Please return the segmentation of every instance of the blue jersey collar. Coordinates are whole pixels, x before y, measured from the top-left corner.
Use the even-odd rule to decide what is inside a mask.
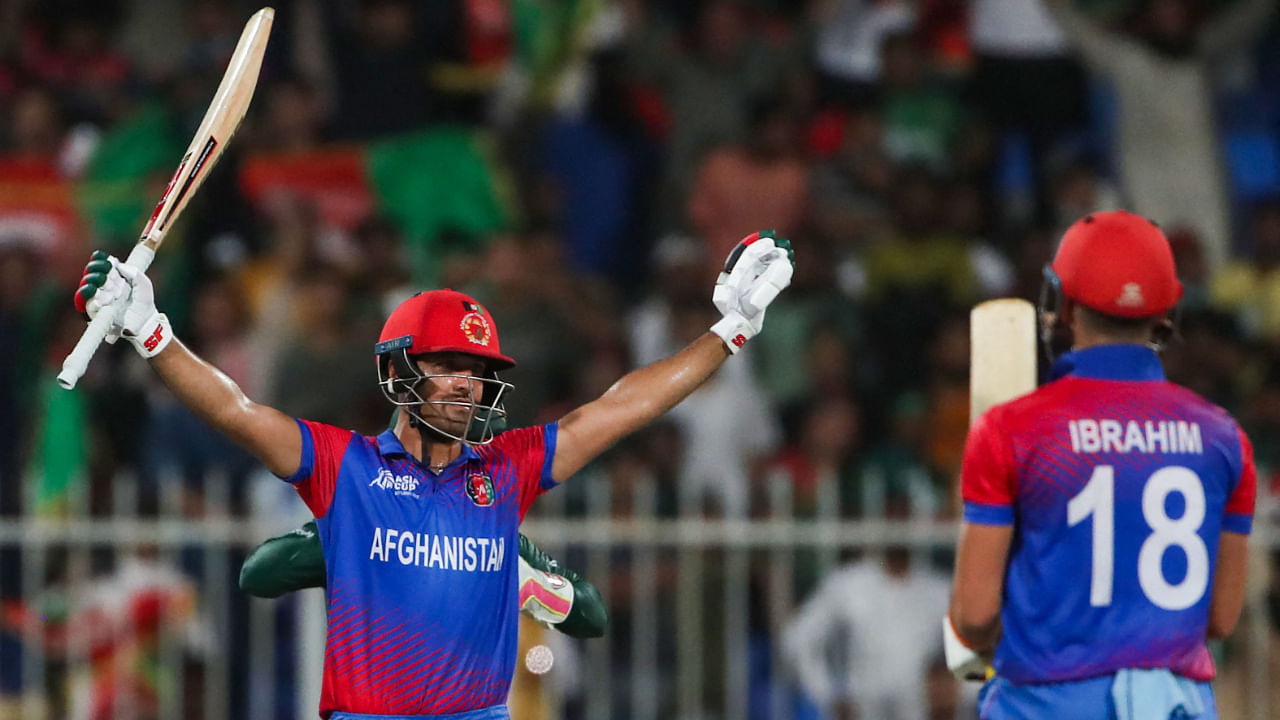
[[[1055,380],[1068,375],[1076,377],[1107,380],[1158,381],[1166,379],[1157,353],[1147,345],[1127,344],[1113,344],[1096,346],[1064,354],[1054,363],[1051,373],[1051,379]]]
[[[412,458],[392,429],[389,429],[377,436],[376,440],[380,453],[385,456],[394,456],[398,455]],[[450,465],[479,458],[478,454],[470,444],[463,443],[461,454]]]

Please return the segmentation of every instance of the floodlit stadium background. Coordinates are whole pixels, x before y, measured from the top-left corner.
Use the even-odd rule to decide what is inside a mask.
[[[972,690],[959,690],[939,663],[938,619],[946,600],[956,516],[956,476],[967,420],[968,307],[989,296],[1036,297],[1042,265],[1066,223],[1092,210],[1128,206],[1166,227],[1186,286],[1181,342],[1165,354],[1169,374],[1237,414],[1256,444],[1261,484],[1247,607],[1234,637],[1218,649],[1223,718],[1279,718],[1280,588],[1272,583],[1275,474],[1280,465],[1280,29],[1271,0],[1078,0],[1052,19],[1038,0],[431,0],[283,0],[250,116],[152,267],[160,302],[183,339],[259,399],[298,416],[376,433],[389,413],[376,387],[371,348],[387,308],[416,288],[447,285],[474,293],[495,315],[516,388],[507,406],[517,425],[548,421],[601,392],[624,371],[672,352],[714,322],[710,293],[718,262],[744,233],[773,226],[796,243],[795,285],[771,308],[764,333],[705,389],[538,503],[524,531],[601,588],[614,620],[607,638],[576,643],[546,631],[555,661],[513,717],[711,720],[860,717],[864,719],[973,718]],[[303,523],[307,511],[286,487],[179,407],[126,345],[101,351],[76,392],[57,390],[52,375],[83,326],[69,300],[90,248],[126,254],[203,113],[243,22],[257,6],[238,0],[6,0],[0,17],[0,719],[314,718],[323,630],[321,594],[252,602],[235,588],[240,561],[258,542]]]

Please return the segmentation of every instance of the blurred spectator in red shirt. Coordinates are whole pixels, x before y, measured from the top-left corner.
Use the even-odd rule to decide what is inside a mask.
[[[727,255],[742,237],[761,228],[774,228],[781,235],[791,235],[801,230],[809,200],[808,169],[797,151],[798,127],[793,113],[774,96],[756,100],[752,108],[749,134],[745,143],[720,148],[707,156],[696,176],[696,181],[688,202],[688,211],[693,228],[707,243],[709,257],[714,259],[708,278],[714,278]]]
[[[751,125],[753,99],[778,90],[792,70],[778,49],[761,37],[752,26],[746,4],[733,0],[709,0],[698,5],[693,21],[684,33],[670,31],[656,13],[649,15],[645,24],[628,38],[632,66],[641,82],[660,89],[664,108],[669,121],[662,213],[666,221],[679,215],[692,176],[704,154],[717,146],[741,141]]]

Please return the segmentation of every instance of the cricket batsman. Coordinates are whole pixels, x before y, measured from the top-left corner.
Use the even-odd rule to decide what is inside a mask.
[[[232,380],[175,340],[167,318],[156,309],[150,279],[114,258],[96,254],[75,297],[91,318],[106,307],[122,319],[114,332],[128,339],[183,404],[259,458],[269,470],[293,485],[316,518],[325,564],[328,625],[319,716],[334,719],[447,717],[451,720],[508,720],[506,702],[516,657],[518,563],[513,560],[519,524],[535,498],[571,476],[615,442],[661,415],[699,387],[729,357],[761,331],[767,306],[791,281],[794,261],[789,242],[766,230],[747,237],[730,253],[711,298],[722,316],[709,331],[672,356],[623,376],[603,395],[548,425],[510,430],[494,437],[492,423],[510,386],[498,374],[516,362],[501,352],[497,329],[487,310],[468,295],[448,289],[420,293],[398,306],[387,320],[373,349],[379,389],[401,411],[394,427],[375,437],[290,416],[249,399]]]
[[[948,666],[967,679],[989,678],[980,695],[980,717],[990,720],[1158,720],[1217,717],[1211,685],[1216,670],[1205,640],[1227,636],[1236,624],[1243,600],[1247,546],[1255,500],[1256,476],[1251,443],[1229,413],[1165,379],[1157,350],[1172,328],[1169,317],[1182,293],[1167,239],[1155,223],[1126,211],[1087,215],[1068,228],[1049,267],[1041,307],[1041,335],[1047,346],[1055,335],[1068,340],[1070,351],[1056,358],[1049,382],[1030,394],[990,409],[974,422],[968,437],[961,479],[964,509],[951,606],[944,627]]]

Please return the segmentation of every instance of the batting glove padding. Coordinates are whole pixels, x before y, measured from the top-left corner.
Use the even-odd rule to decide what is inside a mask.
[[[717,280],[713,294],[713,302],[723,317],[710,330],[722,339],[734,354],[762,329],[766,308],[791,281],[794,269],[794,253],[789,240],[777,237],[771,229],[748,235],[731,252]]]
[[[74,298],[77,309],[88,314],[91,320],[101,311],[112,313],[113,323],[107,337],[108,342],[113,343],[122,335],[131,342],[142,357],[150,358],[162,351],[172,339],[172,331],[167,317],[156,309],[152,284],[144,273],[101,251],[94,251]]]
[[[565,577],[533,568],[522,556],[519,560],[519,595],[520,609],[539,621],[551,626],[563,622],[572,610],[574,600],[575,588]]]
[[[956,631],[950,617],[947,615],[943,617],[944,653],[948,668],[959,680],[985,682],[993,677],[995,673],[988,659],[967,645]]]

